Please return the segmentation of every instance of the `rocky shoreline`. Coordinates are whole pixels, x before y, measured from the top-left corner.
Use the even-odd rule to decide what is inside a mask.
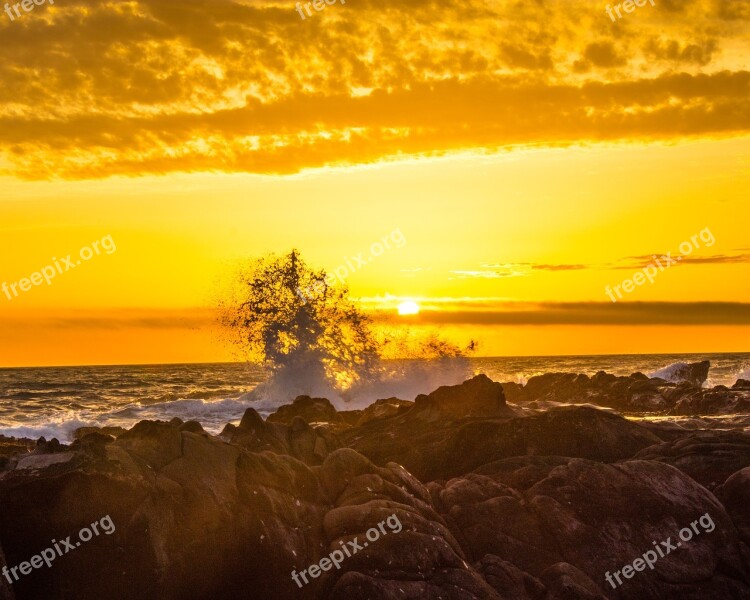
[[[327,399],[300,397],[265,419],[249,407],[239,425],[227,425],[219,436],[208,435],[199,423],[142,421],[130,429],[82,430],[70,446],[55,441],[0,439],[0,566],[14,566],[103,515],[110,515],[117,531],[89,542],[48,567],[11,583],[0,577],[0,599],[55,598],[141,598],[145,599],[262,598],[401,599],[405,598],[555,600],[688,598],[720,600],[750,598],[750,438],[738,413],[750,413],[750,381],[704,389],[708,364],[687,365],[680,383],[632,376],[552,374],[531,378],[525,386],[494,382],[482,375],[410,401],[384,398],[362,411],[337,411]],[[615,570],[707,512],[716,526],[613,590],[604,574]],[[396,515],[404,530],[383,536],[300,589],[290,576],[356,539],[390,515]],[[705,428],[700,416],[734,415],[736,427]],[[697,417],[693,422],[651,421],[645,415]]]

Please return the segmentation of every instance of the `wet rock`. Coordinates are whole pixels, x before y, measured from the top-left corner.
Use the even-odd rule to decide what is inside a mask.
[[[707,379],[710,368],[710,361],[706,361],[708,360],[695,363],[678,363],[670,367],[667,380],[674,383],[680,383],[684,382],[694,386],[699,387],[703,385]]]
[[[667,412],[671,415],[704,415],[727,414],[746,413],[750,412],[750,391],[743,388],[728,389],[723,386],[710,389],[692,389],[686,390],[680,396],[675,398],[674,406]]]
[[[356,423],[357,427],[372,421],[380,419],[384,419],[398,415],[403,414],[414,406],[414,402],[401,400],[395,398],[378,400],[362,411]]]

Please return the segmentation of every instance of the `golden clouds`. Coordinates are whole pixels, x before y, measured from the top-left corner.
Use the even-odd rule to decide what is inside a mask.
[[[748,12],[729,0],[660,1],[655,9],[612,23],[602,7],[588,2],[470,2],[458,6],[428,2],[352,1],[301,22],[292,2],[232,2],[224,0],[97,2],[69,0],[0,26],[3,45],[12,49],[0,66],[0,164],[10,164],[4,172],[31,179],[84,178],[189,171],[288,173],[329,164],[356,164],[405,155],[430,155],[470,149],[485,151],[512,145],[552,145],[609,140],[645,140],[744,134],[750,127],[747,99],[750,77],[741,58],[748,49]]]

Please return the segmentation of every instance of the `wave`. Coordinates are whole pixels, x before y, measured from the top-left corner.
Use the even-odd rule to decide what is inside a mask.
[[[680,374],[688,365],[688,363],[682,362],[676,362],[648,374],[648,378],[657,378],[674,383],[679,383],[684,381],[684,377],[680,376]]]
[[[248,407],[248,402],[235,398],[228,398],[220,400],[212,401],[197,399],[182,399],[145,405],[137,403],[108,412],[96,413],[92,411],[60,411],[54,416],[45,415],[22,425],[13,423],[0,428],[0,434],[8,436],[36,439],[42,436],[48,439],[56,438],[65,443],[73,441],[75,431],[81,427],[119,426],[128,429],[141,420],[157,420],[168,421],[176,417],[184,421],[195,420],[200,422],[207,432],[218,435],[227,423],[238,422]]]

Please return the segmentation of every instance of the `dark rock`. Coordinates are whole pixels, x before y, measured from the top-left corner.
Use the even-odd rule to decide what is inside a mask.
[[[708,360],[695,363],[678,363],[670,367],[670,371],[668,381],[675,383],[680,383],[684,382],[694,386],[701,387],[707,379],[710,368],[710,361],[706,361]]]
[[[180,431],[187,431],[192,433],[203,434],[207,434],[200,423],[194,420],[190,420],[182,424],[179,428]]]
[[[750,380],[740,379],[738,379],[732,387],[732,389],[750,390]]]
[[[728,390],[716,388],[708,389],[694,389],[685,391],[680,397],[675,399],[674,406],[667,413],[671,415],[705,415],[745,413],[750,412],[750,390],[745,390],[741,388]]]
[[[486,375],[481,374],[458,385],[450,386],[442,386],[428,395],[421,394],[416,397],[414,405],[409,414],[414,418],[431,421],[442,419],[458,419],[468,417],[515,417],[515,412],[506,405],[502,384],[490,380]]]
[[[590,577],[572,565],[562,562],[551,566],[540,574],[540,578],[546,585],[548,589],[548,598],[564,600],[570,599],[583,600],[608,600],[607,596],[603,594],[601,589]]]
[[[339,414],[342,418],[345,424],[351,426],[356,426],[364,410],[351,410],[349,411],[339,411]]]
[[[292,404],[282,406],[274,413],[269,416],[267,420],[272,423],[277,423],[290,424],[295,417],[299,416],[309,423],[325,422],[334,423],[344,423],[343,419],[338,413],[329,400],[324,398],[312,398],[308,396],[299,396],[294,400]]]
[[[363,425],[371,421],[388,418],[394,416],[405,413],[414,406],[414,402],[401,400],[393,398],[378,400],[362,411],[356,423],[357,427]]]
[[[92,427],[83,427],[76,429],[73,435],[75,439],[79,439],[93,432],[97,432],[105,435],[109,435],[116,438],[127,430],[118,426]]]
[[[16,454],[29,452],[36,447],[36,443],[32,440],[24,438],[7,437],[0,434],[0,458],[10,457]]]
[[[496,480],[489,471],[462,476],[441,484],[432,484],[433,505],[446,521],[471,561],[490,554],[543,581],[553,598],[600,598],[605,592],[604,573],[617,571],[653,547],[652,540],[676,540],[678,531],[708,513],[715,529],[707,527],[666,560],[659,560],[653,571],[648,570],[629,580],[622,592],[629,598],[658,599],[674,597],[679,590],[688,593],[698,580],[705,598],[741,598],[750,593],[749,581],[740,546],[732,521],[713,495],[686,475],[671,467],[657,462],[633,461],[609,465],[571,458],[567,465],[550,466],[537,483],[522,492],[509,487]]]
[[[495,555],[487,554],[479,562],[476,567],[491,586],[500,593],[501,597],[522,600],[543,600],[547,593],[546,587],[541,580],[521,570],[510,562],[501,559]]]
[[[322,426],[313,428],[301,416],[295,416],[289,424],[264,421],[254,409],[248,407],[238,427],[226,427],[220,436],[236,445],[255,452],[266,451],[293,456],[309,465],[319,465],[331,451],[341,446],[335,433]]]
[[[684,472],[706,488],[712,490],[722,483],[732,474],[741,469],[750,465],[750,435],[742,432],[714,431],[693,432],[673,441],[652,446],[637,453],[633,458],[643,460],[657,461],[672,465]]]
[[[561,407],[537,415],[507,419],[469,419],[456,422],[426,422],[412,418],[413,411],[386,421],[369,423],[363,427],[340,434],[342,443],[355,449],[379,465],[395,461],[423,481],[446,478],[469,472],[485,464],[504,458],[529,455],[548,456],[571,456],[611,462],[631,457],[637,452],[651,445],[660,443],[661,439],[640,426],[612,413],[587,407]]]
[[[750,467],[746,467],[738,471],[729,477],[723,485],[718,488],[715,492],[717,496],[723,503],[726,509],[738,531],[741,538],[746,546],[750,548]]]

